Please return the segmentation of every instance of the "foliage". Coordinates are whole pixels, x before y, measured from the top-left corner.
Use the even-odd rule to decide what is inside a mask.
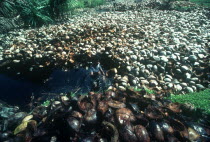
[[[66,5],[68,0],[49,0],[48,4],[49,6],[49,12],[51,16],[53,19],[57,18],[63,13],[64,13],[65,10],[63,9],[64,5]]]
[[[0,17],[0,33],[6,32],[14,28],[19,27],[20,23],[21,25],[19,18],[19,16],[16,17],[12,18],[10,18]]]
[[[71,11],[71,12],[78,8],[91,8],[104,4],[105,1],[103,0],[67,0],[64,6],[63,5],[63,9],[65,9],[65,12]]]
[[[145,91],[149,94],[154,94],[155,92],[155,91],[148,88],[144,87]],[[134,88],[134,91],[141,91],[143,89],[138,88]]]
[[[151,90],[147,88],[145,88],[146,92],[149,94],[154,94],[156,92],[153,90]]]
[[[74,10],[78,8],[93,7],[100,5],[104,3],[104,0],[0,0],[0,17],[7,18],[14,18],[18,16],[18,14],[23,21],[25,27],[38,27],[46,24],[51,23],[56,19],[65,14],[69,12],[73,12]],[[12,25],[12,20],[10,23],[10,19],[6,20],[1,20],[0,27],[4,28],[4,25]]]
[[[75,9],[80,8],[84,8],[85,7],[84,2],[83,0],[67,0],[67,2],[65,6],[64,5],[65,12],[74,12]]]
[[[173,2],[170,7],[172,10],[183,11],[183,12],[186,11],[191,11],[199,7],[197,4],[189,2],[181,1],[175,1],[177,2]]]
[[[190,0],[190,2],[192,2],[205,7],[209,7],[210,9],[210,0]]]
[[[105,1],[103,0],[84,0],[85,6],[86,7],[92,7],[90,8],[94,7],[104,4]]]
[[[208,0],[163,0],[157,1],[155,0],[151,3],[150,3],[149,7],[154,8],[161,10],[169,10],[186,11],[191,11],[199,7],[199,6],[210,7],[210,1]]]
[[[185,103],[189,103],[193,105],[194,105],[195,108],[203,110],[205,113],[210,114],[210,89],[206,89],[206,90],[198,92],[195,92],[182,95],[184,94],[180,94],[180,95],[171,94],[169,98],[168,96],[166,99],[170,99],[172,102]],[[154,94],[155,92],[154,90],[150,90],[149,88],[144,87],[145,91],[149,94]],[[140,91],[143,89],[138,88],[134,88],[134,91]]]
[[[41,26],[41,25],[49,23],[53,21],[50,16],[48,11],[49,7],[48,4],[48,0],[29,0],[27,1],[16,1],[16,7],[17,9],[20,13],[20,15],[24,22],[25,26],[30,26],[34,27]]]
[[[70,97],[75,97],[76,95],[76,93],[71,92],[69,96]]]
[[[45,100],[47,101],[43,102],[42,106],[48,107],[50,104],[50,100]]]
[[[176,95],[172,94],[168,99],[170,99],[174,102],[185,103],[190,103],[194,105],[196,109],[197,108],[204,110],[204,112],[208,113],[209,115],[210,113],[210,89],[206,89],[206,90],[198,92],[191,93],[183,95]]]
[[[95,7],[104,3],[104,0],[49,0],[50,10],[50,14],[53,18],[57,18],[62,15],[69,12],[74,12],[75,9],[80,8],[91,7],[91,8]]]
[[[2,17],[9,18],[15,16],[13,15],[17,13],[17,11],[15,9],[15,5],[14,1],[8,0],[0,0],[0,16]]]
[[[16,9],[15,8],[15,4],[13,0],[0,0],[0,32],[5,32],[9,30],[10,29],[14,28],[18,26],[16,23],[18,23],[17,21],[18,17],[17,15],[18,13]]]

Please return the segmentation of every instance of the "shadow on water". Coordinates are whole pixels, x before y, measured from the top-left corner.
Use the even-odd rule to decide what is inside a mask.
[[[6,75],[0,74],[0,100],[2,100],[8,103],[8,104],[15,105],[19,105],[24,104],[30,101],[30,97],[32,94],[34,92],[41,87],[40,86],[40,85],[28,80],[24,79],[13,78]]]
[[[78,69],[73,69],[68,71],[64,71],[60,69],[53,70],[51,74],[49,74],[49,75],[45,82],[35,82],[32,80],[22,78],[12,77],[2,74],[0,74],[0,100],[4,101],[9,104],[12,105],[17,105],[21,107],[25,106],[30,102],[30,98],[33,93],[35,97],[38,97],[51,94],[67,93],[71,92],[76,93],[86,93],[90,91],[91,87],[91,79],[89,74],[89,70],[83,69],[85,68],[82,68]]]
[[[39,93],[66,93],[70,92],[85,93],[89,91],[90,91],[91,80],[89,75],[89,71],[84,69],[85,68],[81,68],[79,69],[74,69],[67,71],[59,70],[54,70],[53,72],[46,83],[44,84],[43,89],[41,89]]]

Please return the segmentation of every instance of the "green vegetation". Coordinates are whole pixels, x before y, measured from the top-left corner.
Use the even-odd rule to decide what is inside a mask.
[[[210,0],[190,0],[190,2],[192,2],[205,7],[210,7]]]
[[[104,4],[105,0],[83,0],[85,5],[85,7],[91,7],[91,8]]]
[[[144,87],[145,91],[149,94],[154,94],[156,92],[154,90],[150,90],[149,88]],[[141,91],[143,89],[138,88],[134,88],[134,91]]]
[[[164,0],[167,1],[171,2],[176,1],[187,1],[198,4],[198,5],[206,7],[210,7],[210,0]]]
[[[22,19],[23,19],[24,25],[28,26],[37,27],[37,26],[45,24],[50,23],[53,21],[49,14],[48,10],[49,8],[48,4],[48,0],[29,0],[25,3],[24,3],[21,1],[16,1],[16,9],[21,13],[19,13]]]
[[[154,94],[156,92],[153,90],[151,90],[147,88],[145,88],[146,92],[150,94]]]
[[[185,12],[183,11],[188,11],[188,12],[192,11],[198,7],[199,6],[195,3],[191,3],[182,1],[177,0],[179,1],[176,0],[175,2],[171,3],[170,7],[171,7],[172,10],[182,11]]]
[[[101,5],[105,3],[105,0],[66,0],[65,3],[59,5],[58,9],[64,10],[61,13],[61,14],[68,13],[70,12],[71,14],[75,12],[75,9],[82,8],[93,8],[97,6]]]
[[[15,27],[17,27],[16,18],[17,20],[18,14],[18,13],[16,9],[15,8],[15,4],[13,0],[0,0],[0,32],[2,31],[6,31]]]
[[[20,0],[0,0],[0,17],[9,18],[14,18],[19,15],[21,20],[23,21],[25,27],[39,27],[53,22],[57,19],[62,18],[63,15],[68,15],[69,11],[71,14],[75,9],[80,8],[92,8],[102,4],[106,1],[102,0]],[[3,22],[5,26],[6,21],[3,21]]]
[[[78,8],[84,8],[85,6],[84,1],[82,0],[71,0],[69,1],[68,1],[65,7],[65,10],[68,11],[73,11]]]
[[[187,103],[188,103],[192,104],[195,108],[203,110],[203,112],[206,112],[204,113],[210,114],[210,89],[206,89],[206,90],[198,92],[195,92],[182,95],[184,94],[182,94],[178,95],[180,94],[171,94],[171,96],[166,98],[166,99],[170,99],[173,102],[177,102],[182,104]],[[148,94],[153,94],[156,92],[153,90],[151,90],[145,87],[144,88]],[[143,89],[135,88],[134,87],[134,91],[140,91]]]
[[[201,6],[203,7],[210,8],[210,0],[163,0],[163,3],[161,7],[160,8],[160,9],[165,10],[173,10],[186,12],[190,12],[194,10],[195,9],[196,9]]]
[[[168,99],[170,99],[174,102],[184,103],[188,103],[193,104],[195,108],[197,108],[201,109],[206,113],[210,114],[210,89],[206,89],[206,90],[198,92],[191,93],[183,95],[176,95],[172,94]]]
[[[9,18],[15,16],[17,12],[14,8],[15,8],[15,3],[13,1],[9,0],[0,0],[0,17],[3,16],[1,17]]]
[[[47,107],[50,105],[50,100],[47,100],[41,104],[42,106]]]
[[[39,27],[47,24],[52,23],[57,19],[62,19],[63,15],[68,15],[69,13],[71,14],[75,12],[75,9],[82,8],[92,8],[101,5],[105,3],[105,0],[20,0],[0,0],[0,17],[9,18],[15,18],[19,15],[21,20],[25,27]],[[210,0],[191,0],[189,1],[200,5],[202,6],[209,7],[210,7]],[[192,6],[180,6],[178,5],[173,9],[181,11],[189,11],[195,8]],[[12,28],[14,24],[10,24],[12,23],[12,19],[6,19],[0,23],[0,27],[5,27],[2,25],[11,25],[11,29]],[[170,2],[179,1],[181,0],[164,0],[165,4],[166,4],[165,7],[168,8]]]
[[[76,93],[72,92],[71,92],[66,96],[69,97],[75,97],[76,95]]]

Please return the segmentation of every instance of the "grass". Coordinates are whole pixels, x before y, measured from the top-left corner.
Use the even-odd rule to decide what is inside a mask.
[[[171,96],[166,98],[166,99],[170,99],[173,102],[177,102],[182,104],[187,103],[188,103],[192,104],[195,108],[203,110],[204,113],[210,114],[210,89],[206,89],[206,90],[198,92],[195,92],[182,95],[184,94],[171,94]],[[155,94],[155,91],[153,90],[151,90],[145,87],[144,89],[145,89],[148,94]],[[134,88],[134,91],[140,91],[142,90],[138,88]]]
[[[190,2],[192,2],[202,6],[209,7],[210,7],[210,0],[190,0]]]
[[[210,0],[189,0],[189,1],[197,4],[201,6],[208,7],[210,7]],[[183,1],[181,0],[175,0],[178,1]]]
[[[105,3],[105,0],[84,0],[86,8],[87,7],[91,7],[91,8],[101,5]]]
[[[66,4],[65,2],[64,5],[60,5],[62,6],[58,9],[64,9],[65,12],[70,12],[68,11],[74,12],[75,9],[82,8],[93,8],[100,5],[104,4],[106,2],[103,0],[66,0]]]
[[[75,13],[75,10],[79,8],[93,8],[97,6],[101,5],[105,3],[105,0],[23,0],[19,1],[15,0],[0,0],[0,17],[11,18],[15,18],[19,14],[20,18],[24,24],[24,27],[39,27],[45,25],[51,24],[51,23],[55,22],[55,20],[64,18],[64,17],[68,16],[68,13]],[[0,20],[0,25],[8,25],[13,22],[11,21],[7,22],[5,19],[2,23]]]
[[[184,103],[188,103],[193,104],[195,108],[198,108],[204,111],[205,113],[210,114],[210,89],[206,89],[206,90],[198,92],[191,93],[183,95],[176,95],[172,94],[168,99],[172,100],[172,102]]]
[[[144,86],[145,91],[149,94],[154,94],[156,92],[153,90],[151,90],[145,87]],[[141,91],[143,89],[138,88],[134,88],[134,91]]]
[[[188,1],[192,3],[193,4],[183,3],[177,3],[174,5],[173,3],[172,6],[173,8],[171,9],[184,12],[190,12],[197,8],[197,7],[201,7],[210,8],[210,0],[190,0]],[[183,1],[181,0],[168,0],[171,1]]]
[[[41,106],[48,107],[50,104],[50,100],[47,100],[41,104]]]

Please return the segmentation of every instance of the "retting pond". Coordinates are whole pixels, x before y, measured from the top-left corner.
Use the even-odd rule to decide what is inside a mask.
[[[91,82],[92,82],[91,78],[89,74],[89,70],[84,68],[80,68],[78,69],[65,70],[59,69],[55,69],[51,72],[49,72],[49,76],[45,78],[47,79],[37,81],[37,80],[34,79],[30,79],[26,77],[11,76],[3,74],[0,74],[0,89],[1,91],[0,100],[7,102],[8,104],[21,106],[23,107],[29,103],[33,94],[36,97],[44,96],[50,97],[50,95],[53,95],[63,93],[69,93],[84,94],[90,91],[91,89]]]

